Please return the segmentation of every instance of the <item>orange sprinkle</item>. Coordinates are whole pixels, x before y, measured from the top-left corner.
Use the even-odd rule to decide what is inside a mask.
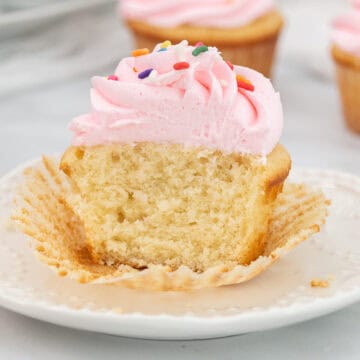
[[[133,67],[133,71],[136,72],[137,72],[139,71],[135,68],[137,67]]]
[[[148,48],[144,48],[140,49],[137,49],[133,51],[132,50],[132,55],[133,57],[137,57],[149,54],[150,52]]]
[[[236,80],[239,81],[250,84],[252,83],[247,79],[244,77],[240,75],[236,75]]]
[[[241,88],[250,91],[254,91],[255,89],[254,85],[247,79],[240,75],[237,75],[236,77],[238,88]]]

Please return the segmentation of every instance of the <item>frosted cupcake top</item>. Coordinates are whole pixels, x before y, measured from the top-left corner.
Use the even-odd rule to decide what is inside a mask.
[[[173,143],[214,148],[227,152],[247,153],[265,155],[271,152],[279,140],[283,125],[283,113],[279,94],[275,92],[271,82],[258,72],[247,68],[235,66],[224,60],[216,48],[206,46],[200,43],[193,47],[184,41],[176,45],[165,42],[156,46],[152,52],[147,49],[134,50],[133,56],[122,60],[113,75],[106,77],[93,77],[92,82],[91,97],[92,109],[90,113],[76,118],[71,122],[70,127],[74,134],[73,145],[78,146],[82,145],[89,146],[114,143],[133,143],[140,142]]]
[[[121,0],[120,5],[120,12],[124,18],[143,21],[157,26],[168,27],[175,27],[184,24],[190,24],[196,26],[228,28],[243,26],[264,15],[274,8],[273,0],[179,0]]]
[[[360,57],[360,0],[354,0],[350,1],[353,6],[353,11],[347,14],[340,16],[333,21],[333,28],[332,39],[333,43],[341,49],[347,52],[355,55]]]

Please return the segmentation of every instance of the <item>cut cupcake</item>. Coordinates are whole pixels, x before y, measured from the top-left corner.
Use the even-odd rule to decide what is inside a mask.
[[[353,0],[352,3],[354,7],[353,11],[348,14],[339,16],[333,24],[332,42],[333,40],[332,55],[336,65],[336,71],[338,84],[342,102],[343,111],[348,127],[354,131],[360,133],[360,0]]]
[[[209,2],[208,0],[171,2],[167,1],[146,2],[139,0],[122,0],[119,7],[121,15],[134,36],[136,47],[141,48],[151,48],[165,38],[175,43],[187,38],[191,44],[195,45],[200,39],[209,45],[218,47],[224,57],[236,64],[252,68],[270,78],[278,40],[284,23],[283,17],[276,8],[272,0],[237,0],[233,1],[219,0]]]
[[[163,264],[175,269],[184,265],[197,272],[221,264],[247,264],[263,253],[270,215],[276,198],[290,169],[290,157],[284,148],[277,144],[282,126],[281,101],[268,80],[254,71],[231,66],[223,60],[216,48],[192,47],[184,42],[174,46],[156,47],[152,53],[123,60],[114,74],[117,80],[94,78],[92,94],[93,112],[74,120],[70,128],[75,132],[74,146],[67,150],[61,161],[61,168],[73,183],[77,191],[68,201],[83,224],[94,260],[101,263],[124,264],[139,268],[152,264]]]
[[[108,283],[135,288],[162,290],[183,290],[239,283],[251,279],[269,266],[281,255],[319,229],[326,216],[328,202],[320,192],[310,190],[303,186],[288,185],[283,195],[283,186],[291,166],[290,156],[279,142],[283,124],[283,116],[280,98],[267,78],[253,70],[233,65],[223,59],[216,48],[199,45],[194,47],[183,41],[176,45],[161,42],[152,52],[142,49],[134,51],[134,56],[122,60],[113,75],[93,78],[91,93],[92,111],[73,120],[70,127],[74,135],[72,144],[65,152],[60,161],[44,158],[43,163],[28,170],[24,187],[20,194],[14,216],[24,232],[34,238],[40,258],[63,276],[68,275],[82,282]]]

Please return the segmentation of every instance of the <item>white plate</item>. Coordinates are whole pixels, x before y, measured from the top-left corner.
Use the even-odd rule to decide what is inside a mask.
[[[28,245],[26,237],[14,231],[8,219],[10,212],[11,200],[23,166],[0,180],[0,214],[2,221],[0,232],[0,305],[14,311],[34,318],[69,327],[123,336],[153,339],[197,339],[221,337],[281,327],[327,314],[360,300],[360,179],[354,176],[336,172],[317,170],[297,170],[292,173],[292,180],[305,182],[321,187],[333,202],[327,224],[320,233],[300,246],[256,279],[241,285],[183,293],[168,292],[156,293],[115,288],[108,285],[81,285],[71,280],[58,277],[50,269],[38,262]],[[315,278],[330,279],[329,288],[311,288],[310,281]]]

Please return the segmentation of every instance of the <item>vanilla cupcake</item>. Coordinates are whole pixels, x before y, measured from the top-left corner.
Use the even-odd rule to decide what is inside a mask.
[[[141,48],[151,48],[165,38],[175,43],[187,38],[191,44],[196,45],[200,39],[209,45],[218,47],[224,57],[236,64],[252,68],[270,78],[277,43],[283,24],[283,18],[274,5],[272,0],[229,0],[170,1],[161,0],[144,2],[140,0],[121,0],[120,5],[120,12],[134,36],[136,47]]]
[[[176,45],[160,44],[150,53],[144,50],[134,51],[134,56],[121,61],[114,74],[109,77],[95,77],[92,82],[91,99],[93,111],[73,120],[69,128],[74,132],[73,144],[63,155],[60,166],[76,190],[65,200],[83,226],[87,246],[95,263],[113,265],[127,265],[141,270],[151,265],[163,265],[175,270],[185,266],[195,272],[203,272],[214,266],[231,266],[250,263],[264,253],[269,222],[276,199],[290,170],[290,158],[286,150],[278,144],[283,124],[283,114],[279,95],[265,77],[256,71],[236,66],[224,60],[216,48],[203,45],[193,48],[184,41]]]
[[[264,76],[253,70],[233,65],[223,59],[217,49],[203,45],[192,47],[184,41],[174,46],[167,42],[157,45],[152,52],[142,49],[134,51],[133,56],[122,60],[113,75],[93,78],[91,93],[92,111],[71,121],[70,127],[74,135],[72,143],[60,159],[46,157],[26,170],[23,182],[16,197],[13,216],[23,232],[31,237],[33,248],[41,260],[62,276],[67,276],[82,283],[105,284],[151,290],[187,290],[241,283],[255,277],[298,244],[320,229],[326,218],[328,202],[321,192],[300,184],[284,184],[292,163],[287,152],[279,143],[283,122],[283,114],[279,95]]]
[[[332,41],[333,41],[332,53],[336,66],[337,79],[341,97],[344,115],[350,129],[356,132],[360,133],[360,0],[352,0],[353,11],[345,15],[339,16],[333,23]]]

